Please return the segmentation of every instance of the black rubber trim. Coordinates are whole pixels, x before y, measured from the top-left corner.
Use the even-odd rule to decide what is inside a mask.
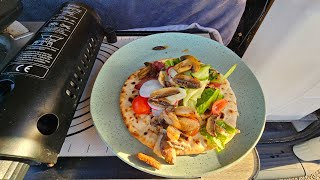
[[[296,134],[290,136],[278,138],[272,138],[261,140],[260,140],[258,144],[261,145],[284,145],[288,146],[298,144],[302,142],[304,142],[317,136],[320,134],[320,120],[316,120],[308,126],[308,127],[301,131],[296,133]]]

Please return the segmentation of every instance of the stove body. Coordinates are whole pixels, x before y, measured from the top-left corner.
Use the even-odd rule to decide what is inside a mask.
[[[41,27],[31,40],[29,40],[19,53],[2,68],[0,75],[0,91],[1,95],[0,112],[0,159],[22,162],[30,164],[46,163],[47,164],[55,164],[62,145],[64,141],[78,102],[84,89],[105,34],[105,29],[100,25],[99,18],[87,5],[71,3],[66,4],[52,16],[52,18]]]

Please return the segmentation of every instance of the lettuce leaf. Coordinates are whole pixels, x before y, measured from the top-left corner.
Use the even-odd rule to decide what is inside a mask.
[[[186,89],[186,94],[187,94],[185,98],[183,100],[183,106],[187,106],[192,107],[192,105],[188,105],[191,103],[189,102],[191,97],[199,90],[197,89]]]
[[[236,68],[237,66],[237,64],[234,64],[227,72],[224,76],[223,76],[221,81],[223,81],[229,77],[233,72]]]
[[[203,114],[210,106],[211,104],[217,100],[220,95],[220,91],[219,89],[213,90],[215,89],[207,88],[209,89],[205,89],[202,94],[200,99],[198,99],[196,107],[196,109],[199,114]]]
[[[206,126],[202,126],[200,129],[200,134],[206,138],[208,143],[209,147],[215,148],[218,152],[224,149],[225,146],[224,145],[221,141],[221,140],[216,137],[213,136],[208,133],[206,129]]]
[[[224,97],[224,95],[220,93],[217,99],[218,100],[225,98]]]
[[[235,128],[231,126],[224,121],[220,119],[215,121],[216,125],[220,126],[221,128],[225,129],[228,134],[234,134],[238,132],[238,129]]]
[[[173,66],[181,62],[182,61],[178,58],[174,59],[170,59],[166,61],[165,60],[165,64],[164,62],[166,68],[172,66]]]
[[[215,136],[213,136],[207,132],[206,127],[207,126],[202,126],[200,129],[200,134],[206,138],[207,139],[207,143],[209,147],[214,148],[215,148],[217,152],[218,152],[222,151],[225,147],[226,144],[233,138],[234,134],[232,135],[224,135],[218,132],[214,133],[217,135]]]
[[[238,64],[234,64],[226,73],[225,75],[218,74],[215,70],[210,69],[209,74],[209,80],[212,82],[218,82],[220,83],[227,79],[234,71],[236,69],[237,65]]]
[[[199,100],[198,98],[197,105],[198,106],[204,103],[205,102],[214,94],[215,90],[211,88],[207,88],[209,89],[205,89],[201,95],[201,97]]]
[[[202,93],[204,90],[206,86],[209,82],[210,81],[206,80],[204,81],[200,81],[200,83],[201,87],[197,89],[186,89],[186,94],[187,94],[185,98],[183,100],[183,106],[186,106],[196,108],[196,104],[199,97],[200,98]]]

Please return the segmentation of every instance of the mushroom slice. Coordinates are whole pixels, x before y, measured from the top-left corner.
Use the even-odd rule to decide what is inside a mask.
[[[216,136],[216,132],[215,134],[216,130],[215,119],[217,119],[213,116],[210,116],[207,120],[206,129],[209,134],[213,136]]]
[[[181,56],[180,58],[182,61],[182,62],[187,61],[192,65],[192,69],[191,67],[192,72],[196,72],[200,70],[201,66],[200,61],[195,57],[191,55],[183,55],[185,56]]]
[[[176,105],[178,101],[186,97],[187,94],[185,89],[182,88],[178,88],[179,92],[178,94],[173,95],[166,97],[167,100],[171,102],[171,104],[172,104]]]
[[[153,152],[160,157],[162,157],[162,155],[160,147],[160,143],[162,139],[164,134],[161,132],[165,129],[160,129],[158,135],[158,137],[156,141],[155,145],[153,149]]]
[[[149,104],[162,108],[164,108],[173,107],[173,106],[170,101],[164,98],[158,98],[160,99],[153,98],[149,98],[148,101]]]
[[[190,76],[182,74],[177,74],[173,79],[174,83],[175,83],[180,86],[187,88],[200,88],[201,85],[199,80]]]
[[[156,90],[151,93],[150,98],[162,98],[170,96],[177,94],[181,93],[179,92],[181,91],[177,88],[173,87],[166,87],[168,88],[163,88]]]
[[[173,67],[176,72],[179,73],[185,72],[191,69],[192,69],[192,63],[190,61],[186,60],[183,61],[177,64]]]
[[[139,71],[138,76],[138,77],[141,81],[144,78],[148,78],[146,77],[152,78],[156,78],[158,74],[159,71],[157,69],[153,64],[154,63],[146,62],[144,63],[146,67],[143,68]]]
[[[166,78],[165,71],[160,71],[159,73],[158,80],[161,85],[165,87],[166,86],[165,82]]]
[[[151,65],[147,65],[147,66],[141,69],[138,74],[138,77],[140,80],[146,77],[146,75],[147,77],[151,70]]]
[[[206,119],[205,120],[211,116],[212,114],[211,110],[207,110],[202,114],[200,115],[202,119]]]
[[[169,112],[167,109],[163,111],[160,115],[160,117],[164,119],[165,120],[167,124],[171,125],[176,128],[179,129],[181,129],[181,124],[180,126],[179,120],[175,114],[173,113],[175,112]]]

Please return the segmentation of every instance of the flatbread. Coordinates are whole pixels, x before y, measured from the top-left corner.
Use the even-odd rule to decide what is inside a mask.
[[[124,122],[127,128],[131,135],[137,139],[142,143],[151,149],[153,149],[155,153],[161,156],[158,145],[157,141],[162,137],[159,129],[152,124],[152,118],[154,118],[152,114],[135,114],[132,108],[132,103],[133,99],[139,95],[139,90],[135,89],[135,85],[139,83],[140,79],[138,77],[138,73],[142,68],[131,74],[125,82],[122,88],[120,96],[120,108]],[[236,127],[236,123],[238,115],[237,105],[236,101],[236,97],[227,79],[221,86],[220,89],[228,103],[223,111],[224,115],[223,120],[231,126]],[[195,136],[186,138],[184,137],[180,137],[179,142],[186,145],[184,149],[176,149],[176,154],[180,155],[199,154],[211,149],[206,143],[206,139],[199,132]],[[164,62],[169,59],[158,60]]]

